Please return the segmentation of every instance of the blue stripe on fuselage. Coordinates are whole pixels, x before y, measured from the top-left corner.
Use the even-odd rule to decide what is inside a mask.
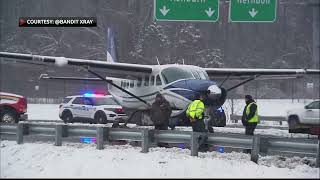
[[[181,80],[173,83],[165,87],[164,88],[164,89],[169,90],[182,96],[192,101],[194,100],[197,94],[199,94],[199,92],[202,92],[207,90],[209,86],[218,84],[216,82],[208,80],[189,79],[185,80]]]
[[[165,87],[164,89],[178,88],[187,89],[198,92],[202,91],[206,91],[207,90],[209,86],[214,85],[218,84],[217,83],[213,81],[207,80],[189,79],[185,80],[181,80],[173,83]]]

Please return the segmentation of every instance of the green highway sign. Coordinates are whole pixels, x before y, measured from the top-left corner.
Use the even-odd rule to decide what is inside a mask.
[[[229,20],[232,22],[273,22],[276,20],[277,0],[230,0],[229,13]]]
[[[219,17],[219,0],[154,0],[154,16],[157,21],[194,21],[213,22],[217,22]]]

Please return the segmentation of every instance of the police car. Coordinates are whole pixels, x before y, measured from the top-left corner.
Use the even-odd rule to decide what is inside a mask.
[[[66,123],[73,122],[76,120],[89,120],[90,123],[106,123],[109,121],[114,121],[123,119],[123,120],[127,118],[127,116],[124,112],[122,107],[116,103],[111,95],[107,95],[93,94],[85,93],[87,94],[74,96],[69,96],[65,98],[63,103],[59,107],[59,117]]]

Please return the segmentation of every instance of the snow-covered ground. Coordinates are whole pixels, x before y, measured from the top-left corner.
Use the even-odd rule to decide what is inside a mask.
[[[320,178],[320,172],[318,168],[315,168],[315,158],[310,158],[271,156],[265,156],[259,158],[258,164],[251,162],[249,155],[237,152],[225,153],[214,152],[199,153],[199,157],[194,157],[190,156],[190,150],[186,149],[172,148],[150,148],[150,152],[145,154],[140,152],[141,148],[128,145],[105,145],[105,149],[101,150],[97,150],[95,144],[75,143],[66,143],[65,141],[61,147],[53,146],[53,142],[43,143],[25,143],[18,146],[15,141],[7,141],[5,140],[0,143],[0,153],[1,161],[0,178],[59,178],[63,177],[70,178],[167,178],[274,178]],[[260,115],[273,116],[284,116],[287,110],[291,108],[302,107],[312,100],[301,100],[300,102],[288,100],[258,100],[258,103]],[[36,120],[60,120],[58,116],[59,104],[28,104],[28,109],[29,119]],[[306,137],[306,135],[300,134],[291,134],[286,130],[272,129],[256,129],[255,134],[274,135],[289,137]],[[222,132],[239,133],[244,134],[244,128],[238,128],[214,127],[215,132]],[[234,110],[236,114],[241,114],[244,104],[243,100],[234,101]],[[229,99],[224,106],[227,114],[231,114],[231,107]],[[191,131],[191,127],[177,127],[177,130]],[[130,127],[137,127],[136,125],[129,124]],[[154,128],[152,127],[138,127],[139,128]]]
[[[230,153],[223,153],[215,152],[199,153],[199,157],[194,157],[190,156],[190,150],[177,148],[150,148],[150,152],[145,154],[140,152],[142,148],[128,145],[116,145],[110,146],[106,145],[104,150],[97,150],[95,144],[65,143],[60,147],[51,145],[53,143],[25,143],[18,146],[15,141],[1,141],[0,151],[1,149],[1,178],[106,178],[319,178],[320,169],[314,168],[315,158],[303,158],[295,157],[289,158],[277,156],[270,156],[260,157],[258,164],[251,162],[248,154],[234,152]]]

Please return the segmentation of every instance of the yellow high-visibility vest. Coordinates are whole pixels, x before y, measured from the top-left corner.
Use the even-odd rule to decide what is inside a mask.
[[[188,107],[188,108],[186,112],[187,116],[193,118],[193,119],[197,118],[198,119],[202,119],[202,115],[205,109],[204,103],[200,100],[194,100]]]
[[[258,123],[259,120],[258,115],[258,106],[255,113],[255,114],[252,118],[247,121],[250,123],[254,123],[254,122]],[[252,104],[257,104],[254,102],[252,102],[247,106],[246,111],[246,115],[248,116],[250,112],[250,108]]]

